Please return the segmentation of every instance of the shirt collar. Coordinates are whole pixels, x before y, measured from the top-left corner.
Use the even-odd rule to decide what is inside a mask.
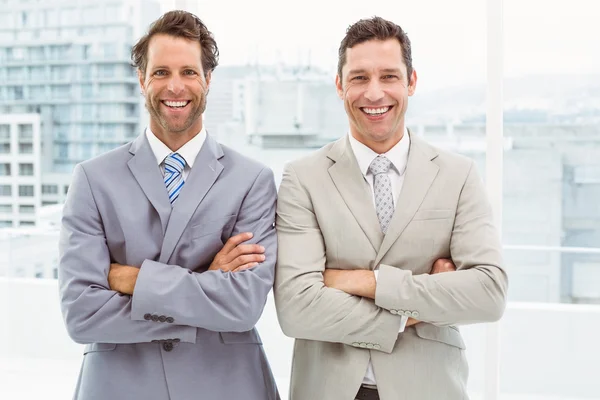
[[[197,156],[201,149],[205,141],[207,136],[204,126],[199,133],[177,150],[178,154],[183,157],[189,167],[192,168]],[[147,127],[146,130],[146,136],[158,164],[159,166],[172,151]]]
[[[410,144],[410,136],[407,129],[405,128],[403,137],[398,143],[387,152],[383,154],[389,159],[394,167],[402,177],[406,169]],[[353,137],[349,131],[349,139],[352,150],[357,160],[360,169],[363,175],[366,176],[368,172],[369,167],[372,162],[379,154]]]

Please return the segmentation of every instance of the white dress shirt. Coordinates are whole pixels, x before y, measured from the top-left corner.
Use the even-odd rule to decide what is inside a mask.
[[[404,134],[401,140],[392,148],[387,152],[383,154],[391,161],[392,166],[387,173],[390,178],[392,188],[394,207],[396,207],[398,198],[403,185],[405,172],[408,160],[408,156],[410,144],[410,138],[406,127]],[[369,171],[369,167],[372,162],[379,154],[357,140],[349,132],[349,138],[350,144],[364,178],[370,186],[373,197],[373,203],[375,207],[374,181],[374,175]],[[370,385],[376,385],[376,382],[371,361],[369,362],[363,384]],[[399,332],[403,332],[408,318],[402,315]],[[378,270],[374,271],[376,282],[378,277]]]
[[[183,173],[184,182],[188,176],[197,156],[201,149],[207,137],[206,131],[203,126],[200,132],[176,151],[186,162]],[[164,161],[173,151],[159,139],[155,135],[148,126],[145,132],[152,151],[164,177],[165,174],[165,168]]]

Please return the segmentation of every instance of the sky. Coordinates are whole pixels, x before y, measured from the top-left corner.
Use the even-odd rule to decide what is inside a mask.
[[[412,42],[414,66],[418,74],[418,90],[428,90],[471,83],[484,83],[486,74],[486,37],[487,15],[485,0],[380,0],[376,1],[340,0],[251,0],[216,1],[162,0],[165,12],[178,1],[200,17],[214,34],[221,52],[221,65],[233,65],[259,61],[263,63],[282,62],[288,64],[311,63],[335,73],[338,46],[348,25],[362,18],[378,15],[398,23],[408,34]],[[600,73],[600,24],[596,23],[600,16],[600,0],[504,0],[504,69],[506,78],[534,74],[559,74]]]

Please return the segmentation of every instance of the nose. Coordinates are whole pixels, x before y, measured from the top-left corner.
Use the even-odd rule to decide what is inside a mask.
[[[371,102],[375,102],[382,99],[384,96],[384,91],[383,91],[381,83],[376,79],[372,79],[368,84],[368,86],[365,94],[365,98]]]
[[[167,85],[167,89],[174,94],[178,94],[182,92],[185,86],[179,74],[173,73],[170,77]]]

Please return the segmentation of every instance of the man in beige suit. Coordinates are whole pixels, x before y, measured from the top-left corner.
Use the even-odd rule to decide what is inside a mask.
[[[349,134],[307,157],[287,164],[279,192],[277,226],[279,249],[274,291],[279,320],[285,335],[296,338],[289,395],[292,400],[376,400],[467,400],[466,386],[468,369],[464,352],[465,346],[457,325],[499,320],[505,309],[507,278],[502,266],[501,248],[491,209],[474,163],[465,157],[434,148],[407,130],[404,119],[409,97],[415,92],[417,76],[412,67],[410,41],[401,28],[394,23],[376,17],[350,25],[340,47],[336,87],[349,119]]]

